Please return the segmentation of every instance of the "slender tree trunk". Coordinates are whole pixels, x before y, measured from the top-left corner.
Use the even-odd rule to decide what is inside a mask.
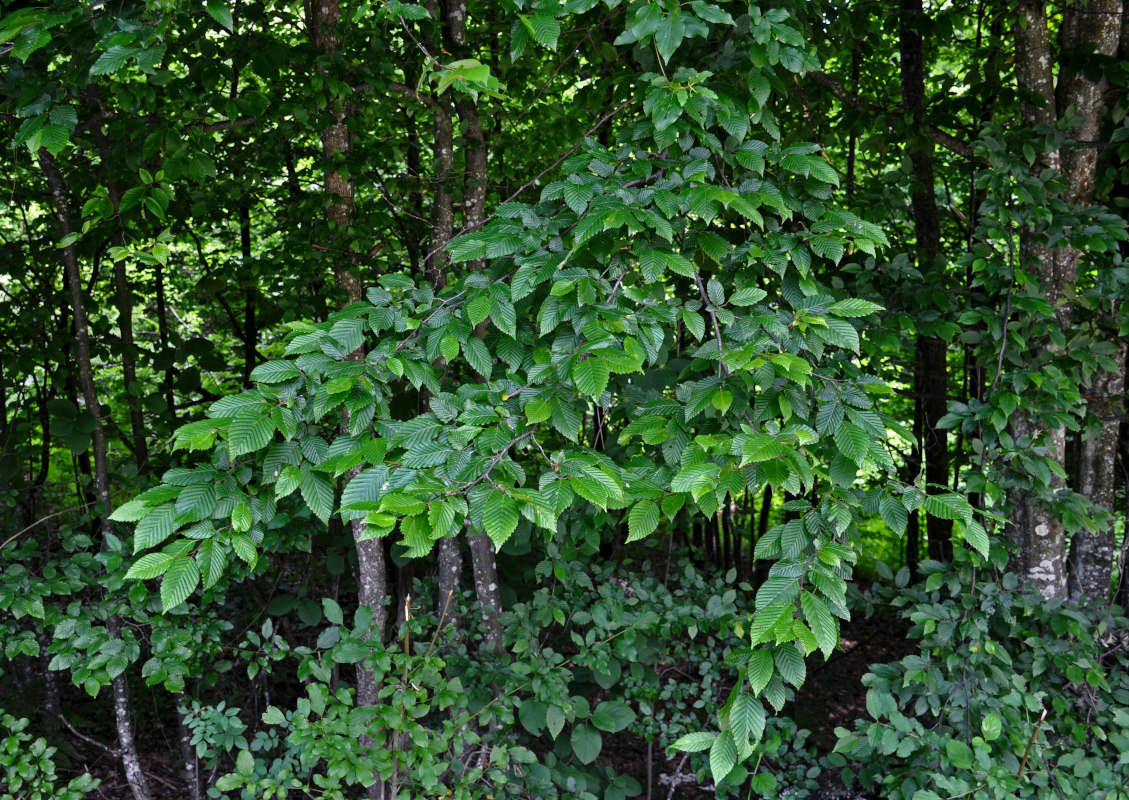
[[[139,472],[145,473],[148,459],[146,437],[139,390],[136,377],[136,348],[133,330],[133,306],[125,259],[114,261],[113,271],[118,318],[119,340],[126,400],[130,415],[132,447]],[[110,144],[102,125],[100,114],[93,126],[103,170],[106,175],[108,195],[116,215],[120,209],[121,195],[119,183],[112,176]],[[114,237],[118,244],[122,244],[122,235],[119,220],[119,228]],[[100,104],[95,94],[93,99]]]
[[[73,243],[63,248],[64,273],[72,307],[78,372],[85,407],[95,420],[92,436],[96,505],[95,516],[99,518],[104,550],[108,545],[107,537],[111,534],[109,478],[105,438],[101,420],[101,410],[94,381],[88,320],[83,293],[76,248]],[[124,672],[112,679],[114,714],[123,768],[135,800],[150,800],[150,791],[138,757],[133,735],[128,686]],[[45,148],[40,148],[38,155],[40,164],[45,173],[55,206],[61,237],[65,238],[73,232],[66,182],[53,157]],[[107,619],[107,631],[112,638],[120,638],[120,620],[115,613]]]
[[[334,160],[351,149],[351,137],[347,122],[347,109],[340,108],[335,111],[337,121],[322,131],[323,158],[325,162],[324,185],[326,194],[333,198],[327,210],[327,220],[332,228],[329,245],[335,253],[333,260],[335,284],[345,295],[345,304],[361,301],[363,282],[353,271],[351,252],[340,252],[350,248],[347,232],[351,224],[354,207],[354,186],[350,178],[333,168]],[[386,627],[387,567],[383,540],[378,538],[363,539],[366,527],[362,518],[349,522],[357,553],[358,603],[373,610],[372,637],[382,640]],[[330,59],[334,57],[339,41],[340,6],[338,0],[314,0],[310,5],[310,34],[314,46]],[[360,663],[356,671],[358,705],[373,706],[378,704],[379,698],[375,674]],[[371,800],[384,798],[384,783],[378,780],[366,793]],[[361,735],[360,742],[363,747],[371,747],[375,744],[368,735]],[[364,360],[363,348],[349,356],[350,360]],[[349,472],[350,479],[360,472],[359,467]]]
[[[458,595],[463,567],[463,559],[460,539],[455,537],[441,539],[438,544],[438,593],[435,612],[440,620],[440,630],[449,626],[456,630],[460,628],[459,605]]]
[[[926,484],[948,486],[948,456],[947,433],[936,425],[946,412],[948,375],[946,343],[939,338],[919,335],[917,339],[917,360]],[[913,173],[913,190],[911,195],[918,266],[928,283],[944,285],[944,266],[942,261],[940,224],[934,189],[935,183],[931,144],[923,138],[913,148],[909,155]],[[925,98],[923,39],[918,30],[925,20],[921,0],[900,0],[899,36],[903,103],[917,126],[924,124]],[[930,517],[926,523],[930,557],[943,562],[952,559],[952,520]]]
[[[1019,89],[1040,99],[1041,103],[1022,103],[1021,112],[1024,125],[1053,124],[1069,107],[1082,124],[1072,135],[1080,141],[1096,141],[1104,109],[1102,98],[1104,78],[1095,83],[1071,68],[1071,58],[1088,52],[1109,57],[1116,53],[1121,29],[1122,0],[1094,0],[1085,4],[1075,2],[1065,5],[1059,29],[1059,48],[1062,63],[1057,89],[1054,82],[1054,60],[1045,5],[1041,0],[1019,0],[1013,32],[1016,49],[1016,78]],[[1043,596],[1061,597],[1067,594],[1065,532],[1062,523],[1039,498],[1012,492],[1009,534],[1017,549],[1017,570]],[[1070,247],[1052,247],[1032,230],[1023,230],[1020,237],[1021,266],[1036,272],[1046,300],[1055,313],[1054,325],[1066,332],[1072,325],[1074,285],[1081,252]],[[1067,187],[1064,200],[1085,205],[1092,201],[1097,155],[1096,148],[1062,148],[1040,154],[1035,167],[1060,171]],[[1064,466],[1066,461],[1066,434],[1064,428],[1051,426],[1021,413],[1012,428],[1018,443],[1043,444],[1048,456]],[[1054,355],[1054,344],[1045,342],[1037,346]],[[1064,483],[1056,475],[1051,490],[1061,489]]]
[[[249,388],[251,384],[250,375],[256,364],[256,348],[258,336],[258,329],[256,319],[256,294],[253,275],[246,275],[243,280],[244,284],[244,323],[242,336],[244,348],[243,381],[244,388]],[[239,208],[240,222],[240,245],[243,269],[248,270],[252,257],[251,224],[249,207],[245,201]]]
[[[189,800],[202,800],[196,749],[191,743],[192,734],[191,730],[186,723],[185,716],[178,711],[178,736],[181,754],[185,764],[184,769],[184,776],[188,791]]]
[[[485,648],[490,651],[501,652],[503,643],[503,629],[498,615],[502,611],[494,545],[486,533],[468,537],[476,593],[482,608],[483,617],[486,627]]]
[[[162,384],[162,389],[165,399],[170,421],[175,425],[177,418],[173,392],[173,377],[175,372],[174,359],[170,351],[170,341],[165,291],[165,285],[162,265],[158,262],[155,267],[157,326],[158,324],[158,339],[161,349],[162,357],[168,359],[168,364],[165,369]]]

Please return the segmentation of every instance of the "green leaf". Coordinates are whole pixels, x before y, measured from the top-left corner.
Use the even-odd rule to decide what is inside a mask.
[[[718,734],[710,748],[709,760],[710,764],[710,770],[715,782],[720,782],[731,772],[737,761],[737,750],[731,731],[723,731]]]
[[[705,323],[703,318],[698,314],[687,309],[682,310],[681,317],[687,328],[697,341],[701,341],[705,333]]]
[[[950,763],[960,769],[972,769],[974,765],[974,757],[972,749],[964,742],[956,739],[948,738],[945,743],[946,754]]]
[[[966,542],[976,550],[985,559],[989,558],[990,545],[989,538],[984,528],[980,523],[973,521],[962,526],[961,532]],[[1076,535],[1087,535],[1080,533]]]
[[[697,731],[685,734],[682,736],[671,745],[671,749],[683,752],[698,752],[709,749],[717,738],[717,734],[713,733]]]
[[[803,656],[794,644],[790,642],[785,642],[780,645],[775,654],[775,663],[778,671],[783,680],[798,688],[804,682],[806,675],[806,667]]]
[[[537,15],[533,16],[519,15],[522,23],[536,42],[555,51],[561,31],[560,21],[548,15]]]
[[[676,11],[663,19],[655,34],[655,39],[659,53],[664,62],[669,62],[670,58],[681,43],[686,33],[684,23],[681,12]]]
[[[519,504],[510,496],[496,489],[491,489],[482,512],[482,522],[486,532],[494,543],[496,549],[500,549],[514,532],[520,519]]]
[[[482,376],[484,380],[489,380],[492,372],[492,358],[484,342],[476,336],[470,335],[463,343],[463,351],[465,359],[475,372]]]
[[[546,726],[551,737],[555,740],[559,735],[563,729],[566,719],[563,709],[557,705],[550,704],[546,710]]]
[[[771,653],[764,649],[758,649],[751,654],[747,667],[747,676],[754,695],[760,695],[774,674],[774,668]]]
[[[125,576],[126,580],[143,580],[158,577],[164,574],[177,558],[166,553],[150,553],[143,556],[132,565]]]
[[[986,741],[993,741],[1001,735],[1002,731],[1002,723],[1000,717],[994,713],[989,713],[983,719],[981,725],[981,729],[983,737]]]
[[[573,381],[580,393],[584,395],[597,398],[606,390],[610,377],[610,371],[606,363],[600,359],[590,357],[575,362],[571,371]]]
[[[736,742],[758,742],[763,734],[766,722],[766,718],[762,703],[754,696],[745,692],[739,692],[733,702],[729,712],[730,729]]]
[[[200,571],[195,560],[188,557],[181,557],[172,562],[165,572],[161,583],[160,592],[162,604],[165,611],[170,610],[186,600],[200,582]]]
[[[334,488],[332,481],[327,474],[314,471],[308,462],[302,462],[300,476],[301,480],[300,484],[301,494],[310,510],[323,522],[328,524],[329,517],[333,510]]]
[[[762,300],[767,296],[767,292],[761,289],[754,287],[745,287],[739,289],[731,295],[729,301],[732,305],[741,306],[749,306],[754,305]]]
[[[570,739],[573,751],[581,763],[590,764],[597,758],[602,748],[602,737],[599,731],[583,723],[574,726]]]
[[[196,555],[196,559],[201,575],[201,585],[204,590],[210,589],[218,581],[227,565],[227,550],[213,539],[207,539],[201,543]]]
[[[839,627],[837,618],[833,616],[825,603],[809,591],[805,590],[801,594],[801,603],[804,615],[825,658],[829,658],[839,641]]]
[[[549,403],[543,400],[534,398],[527,403],[524,408],[527,420],[531,423],[537,423],[549,419],[551,415],[551,407]]]
[[[844,423],[835,431],[834,438],[836,446],[843,455],[861,466],[865,460],[869,451],[870,437],[864,429],[850,421]]]
[[[110,47],[103,53],[99,57],[91,67],[89,72],[91,76],[107,75],[119,71],[130,57],[136,55],[141,48],[129,45],[115,45]]]
[[[268,384],[279,383],[299,377],[301,372],[294,362],[282,360],[266,361],[255,367],[250,376],[252,380]]]
[[[133,552],[137,553],[142,550],[149,549],[160,544],[172,534],[176,527],[174,523],[177,513],[175,505],[167,504],[156,508],[145,517],[137,526],[135,531]]]
[[[884,309],[883,307],[873,302],[857,298],[849,298],[837,302],[828,307],[829,312],[840,317],[857,317],[868,316]]]
[[[466,308],[466,312],[468,320],[472,326],[476,326],[488,318],[490,314],[491,303],[491,299],[488,292],[483,291],[468,302]]]
[[[232,510],[231,515],[232,529],[238,532],[245,532],[250,529],[253,522],[252,512],[249,506],[245,503],[238,503]]]
[[[879,512],[885,524],[894,532],[899,535],[904,534],[908,523],[908,513],[901,501],[887,495],[882,495],[879,500]]]
[[[343,625],[343,612],[339,604],[331,598],[323,598],[322,601],[323,610],[326,620],[332,624],[338,626]]]
[[[268,415],[253,411],[254,412],[237,414],[231,421],[228,431],[227,438],[230,457],[234,459],[241,455],[262,449],[270,442],[276,429],[273,419]]]
[[[592,724],[601,730],[611,733],[619,732],[629,726],[636,718],[635,712],[625,703],[621,701],[605,701],[600,703],[592,713],[591,718]]]
[[[231,12],[227,7],[223,0],[207,0],[206,8],[210,16],[224,28],[229,31],[232,31],[234,27],[233,17]]]
[[[649,535],[657,528],[660,518],[660,511],[657,503],[651,500],[643,500],[633,506],[629,514],[628,521],[629,534],[626,541],[628,543],[636,541]]]
[[[952,520],[960,519],[966,523],[972,523],[972,507],[963,496],[953,493],[925,496],[924,507],[926,512],[935,517]]]

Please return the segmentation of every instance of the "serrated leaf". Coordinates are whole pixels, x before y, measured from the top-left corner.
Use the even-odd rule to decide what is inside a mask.
[[[834,432],[834,440],[837,447],[844,456],[861,466],[865,460],[869,450],[870,437],[864,429],[850,421],[844,423]]]
[[[314,471],[308,462],[302,462],[300,473],[300,485],[301,495],[312,512],[323,522],[328,524],[329,517],[333,509],[334,489],[332,481],[326,473]]]
[[[678,739],[671,745],[671,749],[683,752],[699,752],[709,749],[713,744],[717,737],[717,733],[704,732],[698,731],[685,734]]]
[[[651,534],[657,528],[660,518],[659,504],[651,500],[643,500],[633,506],[628,517],[628,524],[629,534],[625,542],[630,543],[641,539]]]
[[[751,306],[761,301],[767,296],[767,292],[761,289],[754,287],[744,287],[734,292],[729,299],[730,304],[738,306]]]
[[[579,392],[584,395],[597,398],[606,390],[610,377],[610,370],[605,362],[597,358],[590,357],[575,362],[572,367],[571,374],[574,383]]]
[[[193,558],[183,557],[173,561],[165,572],[161,583],[160,592],[162,604],[165,611],[170,610],[186,600],[199,584],[200,578],[200,573],[197,563]]]
[[[841,317],[857,317],[868,316],[879,311],[883,310],[883,307],[876,303],[858,298],[848,298],[837,302],[828,307],[829,312]]]
[[[468,364],[485,380],[489,380],[492,372],[492,358],[484,342],[478,337],[471,335],[463,343],[463,354]]]
[[[550,418],[551,414],[551,408],[549,403],[540,399],[534,399],[525,404],[524,410],[527,418],[530,423],[538,423]]]
[[[520,519],[520,513],[517,501],[508,495],[496,489],[491,489],[482,512],[482,522],[487,534],[494,543],[496,549],[500,549],[514,532]]]
[[[224,28],[229,31],[233,30],[234,24],[232,14],[230,10],[222,0],[207,0],[206,7],[209,15]]]
[[[294,362],[280,360],[266,361],[253,369],[250,378],[256,381],[270,384],[283,382],[300,376],[301,372]]]
[[[839,640],[839,627],[837,618],[833,616],[825,603],[809,591],[805,590],[801,594],[801,605],[805,617],[825,658],[829,658],[831,653],[837,645]]]
[[[753,694],[759,696],[767,685],[774,672],[772,655],[767,650],[758,649],[751,654],[747,667],[747,675]]]
[[[719,783],[731,772],[737,761],[737,750],[731,731],[723,731],[718,734],[710,748],[710,770],[715,782]]]
[[[124,577],[128,580],[142,580],[154,578],[164,574],[176,558],[166,553],[150,553],[143,556],[132,565]]]
[[[177,514],[176,507],[170,503],[156,508],[141,520],[135,530],[133,551],[134,553],[157,546],[167,539],[175,529],[175,521]]]
[[[736,743],[750,742],[755,743],[759,741],[764,731],[766,720],[764,709],[759,699],[747,692],[739,692],[735,698],[729,712],[730,728]]]
[[[548,15],[536,15],[532,16],[520,15],[520,19],[534,40],[538,43],[552,50],[556,49],[561,30],[560,21]]]
[[[879,512],[883,521],[891,530],[899,535],[904,534],[908,523],[908,513],[901,501],[884,494],[879,500]]]
[[[276,428],[274,422],[269,415],[265,415],[257,412],[237,414],[232,420],[228,429],[227,440],[230,457],[234,458],[263,448],[270,443]]]
[[[210,589],[216,583],[226,567],[227,561],[227,550],[213,539],[208,539],[201,543],[196,555],[196,559],[201,575],[201,585],[204,590]]]

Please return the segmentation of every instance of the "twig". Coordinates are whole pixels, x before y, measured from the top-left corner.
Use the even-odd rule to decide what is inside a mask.
[[[1047,715],[1047,711],[1045,707],[1042,713],[1031,737],[1024,754],[1021,764],[1017,773],[1017,779],[1021,780],[1031,751],[1036,741],[1039,731]]]
[[[675,792],[679,784],[678,777],[681,775],[682,769],[688,757],[688,753],[685,753],[679,763],[672,778],[670,791],[667,796],[667,800],[672,800]]]
[[[0,551],[2,549],[25,533],[31,530],[46,521],[53,518],[69,512],[82,509],[87,508],[99,502],[97,499],[91,502],[68,507],[56,512],[47,515],[37,520],[11,536],[2,543],[0,543]],[[111,496],[117,496],[118,492]]]

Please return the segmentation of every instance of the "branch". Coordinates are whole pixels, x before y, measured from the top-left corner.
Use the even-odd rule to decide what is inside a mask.
[[[807,73],[810,78],[827,89],[845,105],[870,114],[887,113],[886,108],[872,104],[847,88],[836,79],[823,71]],[[986,160],[975,155],[973,147],[967,142],[951,135],[932,125],[923,125],[919,131],[922,136],[936,144],[958,155],[986,163]]]
[[[256,123],[259,117],[247,116],[235,119],[212,123],[205,123],[202,121],[191,123],[185,127],[197,127],[204,131],[209,132],[232,129],[247,126]]]

